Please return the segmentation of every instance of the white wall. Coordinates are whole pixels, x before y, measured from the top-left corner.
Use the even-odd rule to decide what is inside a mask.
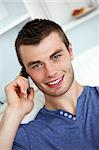
[[[71,43],[72,43],[74,50],[75,55],[80,55],[78,54],[82,53],[88,49],[92,48],[93,47],[98,44],[99,44],[99,16],[97,16],[93,18],[88,20],[89,21],[82,23],[84,24],[81,24],[72,29],[65,33],[67,34],[69,38]]]
[[[23,24],[19,25],[5,33],[0,36],[0,101],[4,101],[5,100],[4,89],[5,85],[13,80],[18,74],[20,70],[20,66],[17,59],[14,45],[16,37],[18,33],[21,28],[21,25],[22,27],[25,23],[26,22],[22,23]]]

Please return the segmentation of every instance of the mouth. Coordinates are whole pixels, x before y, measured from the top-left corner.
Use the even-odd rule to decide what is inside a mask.
[[[58,87],[62,84],[64,76],[65,75],[62,76],[59,78],[55,80],[51,81],[47,83],[46,83],[49,87],[54,88]]]

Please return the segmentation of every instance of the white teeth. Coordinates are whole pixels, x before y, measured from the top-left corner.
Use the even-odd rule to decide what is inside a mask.
[[[48,83],[49,85],[53,85],[58,83],[61,79],[61,78],[53,82]]]

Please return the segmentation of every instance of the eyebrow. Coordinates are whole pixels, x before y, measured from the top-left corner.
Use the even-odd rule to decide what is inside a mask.
[[[31,62],[27,63],[27,66],[30,67],[30,66],[41,62],[42,61],[29,61]]]
[[[41,62],[40,60],[36,61],[31,61],[27,63],[28,68],[29,67],[38,63],[42,63]],[[62,49],[57,49],[56,52],[55,52],[49,57],[51,58],[55,55],[63,51]]]
[[[63,51],[62,49],[57,49],[56,52],[55,52],[49,57],[51,58],[55,55]]]

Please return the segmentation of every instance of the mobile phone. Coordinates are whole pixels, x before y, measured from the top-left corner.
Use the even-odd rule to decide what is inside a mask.
[[[22,67],[21,70],[21,75],[27,79],[28,79],[28,75],[29,76],[26,71],[24,67]]]
[[[32,87],[36,93],[38,90],[37,86],[36,86],[31,78],[26,71],[24,67],[22,67],[21,70],[21,75],[27,79],[28,81],[29,87],[27,91],[28,95],[30,93],[29,90],[30,92],[30,87]]]
[[[22,67],[21,70],[21,75],[27,79],[28,80],[29,88],[27,90],[28,95],[30,92],[30,87],[29,76],[26,71],[24,67]]]

